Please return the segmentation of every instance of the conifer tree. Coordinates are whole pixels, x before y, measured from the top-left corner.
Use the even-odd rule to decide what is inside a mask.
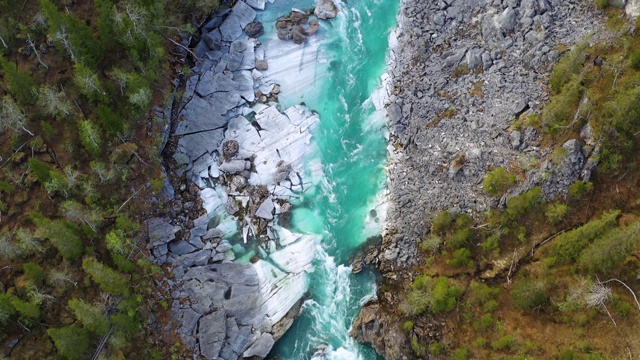
[[[34,79],[27,73],[18,69],[16,65],[4,58],[4,56],[0,55],[0,68],[4,76],[4,82],[11,93],[21,105],[24,105],[33,103],[33,89],[35,89],[36,83]]]
[[[90,350],[90,337],[89,333],[86,329],[68,326],[61,328],[51,328],[46,331],[53,341],[59,354],[69,360],[76,360],[81,358]]]
[[[38,232],[51,241],[66,261],[74,261],[78,259],[83,255],[84,247],[78,235],[79,231],[74,225],[62,220],[52,220],[44,218],[40,218],[34,220],[38,226]]]
[[[73,299],[68,302],[69,308],[73,311],[76,317],[83,325],[88,330],[98,335],[103,335],[107,333],[110,327],[110,323],[106,316],[103,314],[103,310],[95,306],[90,305],[78,299]]]
[[[91,276],[92,280],[99,284],[102,290],[113,293],[117,295],[126,295],[129,291],[126,280],[121,274],[100,262],[94,258],[85,258],[82,265],[84,270]]]

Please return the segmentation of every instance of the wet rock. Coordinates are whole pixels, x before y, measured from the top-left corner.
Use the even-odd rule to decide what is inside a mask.
[[[256,60],[255,62],[255,66],[256,70],[263,71],[269,70],[268,69],[268,62],[265,60]]]
[[[320,19],[331,19],[336,17],[338,12],[338,8],[332,0],[317,0],[316,5],[314,12],[314,15]]]
[[[319,24],[317,20],[311,20],[307,29],[304,31],[307,36],[311,36],[318,32],[319,28]]]
[[[307,35],[305,33],[304,29],[300,26],[297,27],[291,31],[291,36],[294,43],[299,45],[304,43],[307,39]]]
[[[292,37],[292,31],[289,29],[278,29],[277,33],[277,37],[281,40],[290,40]]]
[[[273,212],[275,208],[275,206],[273,202],[269,196],[258,208],[256,211],[255,215],[258,217],[269,220],[273,219]]]

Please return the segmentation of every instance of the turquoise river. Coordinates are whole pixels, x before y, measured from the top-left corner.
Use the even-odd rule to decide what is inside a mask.
[[[355,249],[373,235],[379,234],[381,227],[367,220],[384,190],[386,178],[385,167],[386,157],[385,116],[372,105],[371,96],[381,85],[381,76],[385,73],[389,34],[395,26],[399,0],[338,0],[340,12],[337,18],[322,23],[321,30],[316,36],[321,36],[320,47],[324,61],[317,65],[317,81],[313,87],[296,94],[296,98],[281,98],[282,105],[289,106],[303,99],[306,105],[320,114],[321,122],[314,135],[325,176],[317,187],[307,192],[294,211],[292,222],[293,229],[301,232],[322,234],[323,240],[316,250],[315,269],[310,278],[310,298],[304,302],[301,315],[287,333],[276,345],[271,354],[281,360],[310,359],[319,346],[328,345],[326,359],[378,359],[376,354],[371,348],[358,344],[348,336],[352,322],[365,301],[375,296],[375,281],[373,273],[352,274],[348,259]],[[313,0],[277,0],[258,15],[269,35],[277,17],[287,14],[293,8],[306,9],[314,7]]]

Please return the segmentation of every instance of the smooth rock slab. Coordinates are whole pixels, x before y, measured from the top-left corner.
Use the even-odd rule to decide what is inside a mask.
[[[267,356],[273,346],[275,342],[272,335],[268,333],[263,333],[254,344],[243,353],[243,356],[248,358],[250,357],[257,356],[263,358]]]
[[[224,138],[224,133],[222,129],[217,129],[219,130],[205,131],[183,136],[178,142],[179,150],[188,156],[192,162],[194,162],[206,153],[211,153],[219,148]]]
[[[273,202],[271,198],[269,196],[268,198],[264,200],[260,206],[258,208],[255,214],[258,217],[268,220],[272,220],[273,218],[273,212],[275,207]]]
[[[182,111],[180,117],[184,120],[178,124],[178,125],[174,135],[181,135],[190,134],[198,132],[212,130],[221,128],[225,126],[228,120],[215,111],[215,107],[210,103],[195,95],[187,104]],[[234,106],[228,105],[226,106],[233,108],[238,100],[235,99]]]
[[[257,10],[265,10],[266,0],[246,0],[247,5],[248,5]]]
[[[226,317],[224,311],[216,311],[209,315],[202,317],[199,322],[199,331],[198,335],[200,346],[200,353],[208,359],[217,359],[224,342],[226,334],[226,325],[225,327]]]

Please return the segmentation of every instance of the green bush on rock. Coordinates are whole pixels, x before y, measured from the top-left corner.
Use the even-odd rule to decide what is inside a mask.
[[[486,192],[492,196],[497,197],[502,196],[508,190],[515,185],[516,181],[516,176],[507,172],[505,168],[499,167],[489,172],[485,178],[483,182],[483,187]]]

